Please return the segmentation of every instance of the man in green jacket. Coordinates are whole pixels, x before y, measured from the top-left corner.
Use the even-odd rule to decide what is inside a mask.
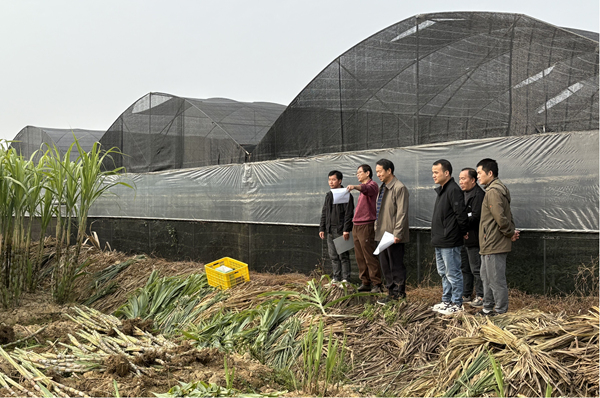
[[[479,183],[486,186],[486,192],[483,200],[479,228],[479,237],[481,261],[481,267],[480,272],[484,290],[483,310],[479,314],[486,315],[493,315],[508,312],[508,290],[506,280],[506,264],[507,254],[511,251],[512,243],[519,238],[519,231],[515,230],[515,226],[510,206],[511,199],[509,190],[498,178],[498,165],[495,160],[487,158],[480,161],[477,165],[477,174]]]
[[[375,224],[375,240],[380,242],[385,232],[391,233],[394,237],[394,243],[379,254],[379,260],[388,291],[388,296],[380,298],[377,302],[383,305],[392,300],[404,299],[406,295],[405,289],[406,283],[406,268],[404,262],[404,244],[409,241],[408,209],[409,203],[409,194],[405,185],[394,176],[394,165],[389,159],[380,159],[376,165],[376,174],[382,182],[377,199],[377,218]]]

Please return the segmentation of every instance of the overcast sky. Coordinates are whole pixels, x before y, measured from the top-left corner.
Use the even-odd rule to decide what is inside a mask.
[[[0,0],[0,138],[11,139],[26,125],[43,127],[106,130],[125,109],[147,92],[163,92],[191,98],[225,97],[241,101],[268,101],[286,105],[324,68],[335,58],[367,37],[391,25],[417,14],[446,11],[492,11],[520,13],[560,26],[599,32],[599,0],[544,1],[530,0],[443,0],[392,0],[162,0]]]

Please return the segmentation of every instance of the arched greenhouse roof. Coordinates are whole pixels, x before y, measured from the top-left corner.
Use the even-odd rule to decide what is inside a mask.
[[[11,143],[10,146],[16,149],[23,157],[28,158],[36,151],[41,150],[42,153],[49,147],[55,145],[60,152],[61,156],[65,154],[76,138],[83,150],[90,151],[94,143],[99,141],[105,131],[78,129],[64,129],[48,128],[32,126],[26,126],[17,134]],[[70,155],[71,160],[75,161],[80,154],[75,146]]]
[[[128,172],[144,172],[244,162],[249,152],[253,150],[285,108],[283,105],[264,102],[243,102],[222,98],[198,99],[186,98],[164,93],[149,93],[138,100],[119,116],[100,141],[105,149],[113,147],[119,148],[126,156],[113,156],[116,166],[125,166]]]
[[[423,144],[504,136],[519,136],[547,132],[598,130],[598,34],[575,29],[561,28],[524,15],[482,12],[447,12],[416,15],[391,26],[366,39],[338,57],[307,85],[280,116],[250,156],[254,161],[307,156],[325,153],[412,146]]]

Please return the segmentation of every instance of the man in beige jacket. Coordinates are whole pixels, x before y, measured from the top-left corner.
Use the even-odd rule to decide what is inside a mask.
[[[377,219],[375,223],[375,241],[381,241],[385,231],[394,235],[394,244],[379,253],[379,260],[388,292],[388,296],[380,298],[377,302],[384,305],[390,301],[406,298],[405,288],[406,284],[406,268],[404,262],[404,244],[409,241],[408,211],[409,205],[409,194],[406,186],[394,176],[394,165],[390,160],[382,159],[376,163],[376,174],[382,182],[377,199]]]
[[[493,315],[508,312],[508,291],[506,279],[506,264],[507,254],[511,251],[512,243],[519,238],[519,231],[515,227],[510,206],[511,198],[509,190],[498,178],[498,165],[495,160],[487,158],[480,161],[477,165],[477,174],[479,182],[486,187],[486,192],[483,200],[479,228],[479,237],[481,261],[480,275],[483,283],[484,293],[482,315]]]

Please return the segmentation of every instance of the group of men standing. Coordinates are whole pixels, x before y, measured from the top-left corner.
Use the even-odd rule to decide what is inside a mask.
[[[520,237],[515,227],[510,207],[510,192],[498,178],[498,163],[492,159],[483,159],[477,165],[477,169],[465,168],[461,171],[458,185],[452,176],[452,164],[444,158],[432,163],[432,178],[439,185],[431,222],[431,242],[435,249],[437,270],[442,280],[442,301],[432,307],[433,311],[448,315],[464,311],[463,303],[468,301],[471,306],[479,308],[482,315],[493,315],[508,311],[508,291],[505,274],[507,253],[511,251],[511,243]],[[332,192],[328,192],[322,211],[319,236],[323,239],[327,233],[329,255],[332,261],[333,275],[332,284],[348,282],[350,275],[350,261],[348,251],[338,255],[333,240],[341,236],[347,241],[352,233],[361,286],[357,289],[362,292],[382,293],[382,274],[388,294],[376,301],[381,304],[406,298],[406,267],[404,263],[404,244],[409,241],[408,211],[409,195],[407,187],[394,176],[394,165],[389,159],[380,159],[376,164],[376,173],[382,186],[373,181],[373,172],[370,165],[359,165],[356,176],[360,184],[346,186],[347,191],[358,190],[360,194],[355,209],[352,195],[347,203],[334,205]],[[386,232],[393,235],[394,242],[377,256],[373,253]],[[342,188],[342,172],[332,170],[329,174],[329,188]],[[486,187],[485,191],[477,184],[477,180]],[[470,298],[475,287],[475,297]]]

